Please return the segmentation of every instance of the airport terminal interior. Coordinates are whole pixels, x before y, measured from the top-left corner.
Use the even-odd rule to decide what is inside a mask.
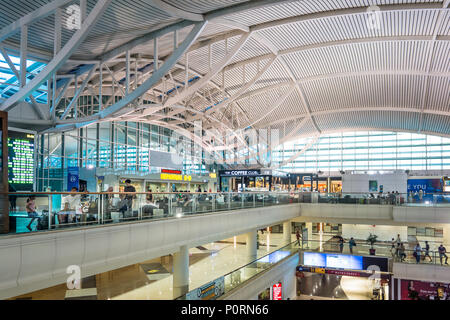
[[[450,300],[450,156],[450,0],[12,0],[0,0],[0,300]]]

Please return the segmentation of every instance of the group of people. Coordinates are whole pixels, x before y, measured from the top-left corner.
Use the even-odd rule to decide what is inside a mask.
[[[376,196],[372,193],[370,193],[370,199],[383,199],[387,201],[388,203],[394,205],[392,204],[400,205],[402,200],[401,194],[397,191],[387,192],[387,194],[383,194],[383,193],[381,190]]]
[[[420,263],[423,255],[424,262],[428,256],[429,262],[432,262],[432,258],[430,255],[430,246],[428,242],[429,241],[425,241],[425,247],[423,250],[418,241],[417,241],[414,247],[413,251],[413,255],[416,261],[416,263]],[[392,243],[391,248],[393,256],[395,256],[399,258],[401,262],[404,262],[407,256],[406,251],[404,244],[401,240],[399,233],[396,240],[392,239]],[[446,254],[446,248],[441,244],[438,249],[439,257],[441,266],[443,264],[443,260],[445,257],[445,264],[448,264],[448,257]]]

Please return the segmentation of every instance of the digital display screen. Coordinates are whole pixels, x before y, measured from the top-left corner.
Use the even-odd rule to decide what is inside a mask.
[[[269,263],[276,263],[290,255],[290,252],[288,251],[276,251],[259,259],[258,262]]]
[[[34,173],[34,150],[35,146],[34,139],[34,134],[8,130],[8,176],[9,184],[12,184],[17,191],[30,191],[33,189]]]
[[[304,260],[303,264],[307,266],[311,266],[329,268],[343,269],[360,270],[364,270],[363,265],[363,256],[355,256],[338,254],[310,252],[304,252]]]
[[[322,253],[310,252],[304,252],[304,259],[303,264],[307,266],[313,266],[322,267],[326,267],[326,254]]]
[[[332,268],[338,268],[356,270],[363,270],[363,257],[361,256],[339,255],[341,254],[327,254],[326,260],[327,266],[327,267]]]

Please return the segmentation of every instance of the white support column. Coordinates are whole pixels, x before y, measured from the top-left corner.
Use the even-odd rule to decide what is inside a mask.
[[[82,24],[85,20],[87,16],[87,0],[80,0],[80,20]]]
[[[127,96],[129,92],[130,76],[130,52],[128,49],[126,52],[126,80],[125,93]]]
[[[100,112],[103,108],[103,94],[102,90],[103,74],[103,65],[104,64],[100,63],[99,72],[100,70],[99,81],[99,110]]]
[[[312,223],[306,223],[307,233],[307,240],[310,241],[312,240]],[[303,244],[306,246],[309,244],[306,242]]]
[[[257,257],[257,230],[254,230],[247,233],[246,234],[246,243],[248,260],[251,261],[256,259]]]
[[[26,66],[27,58],[28,30],[28,26],[24,24],[21,28],[21,32],[20,51],[20,77],[19,81],[20,85],[21,88],[25,86],[26,84]]]
[[[286,245],[287,244],[291,242],[291,234],[292,230],[291,225],[291,221],[285,221],[283,224],[283,241]]]
[[[189,291],[189,250],[187,246],[180,246],[180,251],[175,253],[173,256],[173,299],[177,298],[185,294]]]
[[[153,43],[154,41],[154,72],[156,72],[157,71],[159,66],[158,65],[158,61],[159,57],[158,56],[158,39],[159,38],[155,37]]]

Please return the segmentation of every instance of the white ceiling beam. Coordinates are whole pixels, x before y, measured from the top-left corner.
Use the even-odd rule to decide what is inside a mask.
[[[213,66],[212,70],[199,80],[197,81],[191,86],[186,89],[186,88],[180,93],[174,96],[169,98],[164,104],[164,108],[179,103],[208,83],[214,76],[222,70],[222,69],[237,53],[247,41],[250,37],[252,33],[246,33],[240,37],[238,42],[225,56],[220,62]],[[162,109],[158,109],[154,110],[148,110],[145,115],[149,115],[158,111]]]
[[[443,3],[442,9],[439,14],[437,21],[434,27],[432,40],[428,43],[427,54],[428,61],[427,62],[426,71],[427,73],[423,87],[423,90],[421,104],[421,109],[424,110],[426,105],[428,101],[428,97],[430,93],[429,90],[429,80],[430,76],[429,75],[431,68],[432,62],[434,61],[434,57],[436,44],[436,39],[439,32],[445,20],[444,19],[446,16],[448,11],[447,9],[450,3],[450,0],[445,0]],[[418,133],[420,133],[422,129],[423,121],[423,116],[424,112],[421,112],[419,116]]]
[[[316,123],[314,118],[311,114],[311,108],[308,100],[300,84],[298,83],[296,78],[289,65],[287,64],[282,56],[279,56],[278,60],[282,65],[285,71],[289,76],[291,80],[294,84],[296,89],[298,92],[303,104],[303,106],[307,112],[310,119],[319,134],[321,133],[321,131]],[[271,42],[264,38],[259,34],[255,34],[255,39],[259,42],[267,47],[278,57],[279,51]]]
[[[159,0],[147,0],[145,1],[149,3],[153,6],[165,12],[171,16],[184,19],[186,20],[195,21],[204,21],[204,19],[203,15],[190,12],[186,11],[187,10],[182,10],[166,2]]]
[[[186,51],[189,47],[197,38],[206,26],[207,22],[206,21],[202,22],[198,22],[186,37],[182,43],[178,47],[159,69],[154,73],[153,73],[151,77],[145,81],[137,88],[122,99],[116,103],[100,112],[100,118],[104,118],[112,115],[136,99],[141,96],[157,83],[166,73],[170,71],[179,59]],[[153,111],[153,109],[147,108]]]
[[[55,56],[45,68],[21,89],[8,99],[0,106],[0,110],[7,111],[14,105],[28,96],[34,91],[39,88],[40,85],[51,77],[66,61],[73,53],[87,36],[98,20],[107,9],[112,0],[99,0],[86,19],[82,24],[80,29],[75,32],[71,38],[66,44]]]

